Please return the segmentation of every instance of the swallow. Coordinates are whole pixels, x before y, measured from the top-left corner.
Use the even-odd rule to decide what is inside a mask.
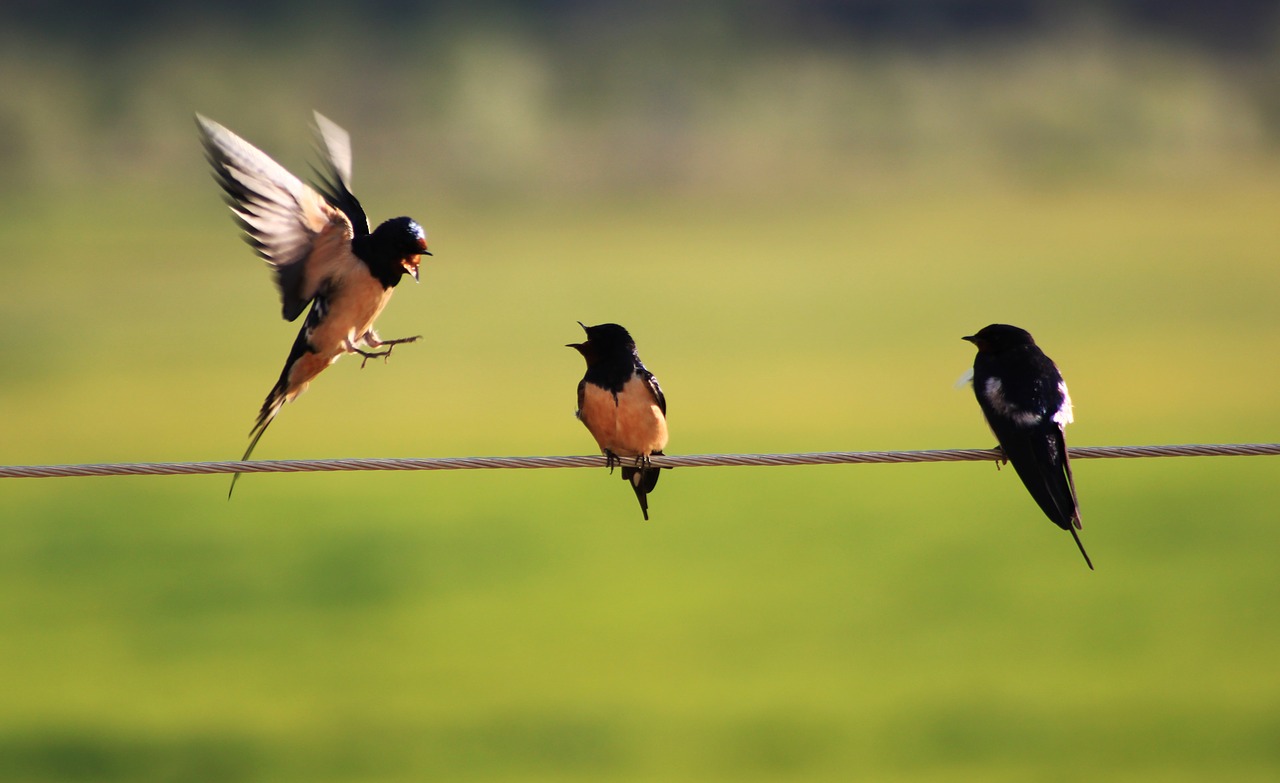
[[[610,323],[587,327],[578,321],[587,334],[586,342],[566,345],[577,350],[585,359],[586,371],[577,388],[577,417],[587,428],[606,457],[610,471],[625,459],[634,461],[632,465],[622,466],[621,475],[633,489],[645,520],[649,520],[647,496],[656,486],[661,469],[650,466],[650,455],[662,455],[668,441],[665,398],[657,379],[642,363],[631,335],[620,325]]]
[[[1094,567],[1076,531],[1082,528],[1074,482],[1065,443],[1065,426],[1073,421],[1072,404],[1067,387],[1056,365],[1041,350],[1027,331],[1010,325],[992,324],[963,339],[974,344],[977,349],[972,374],[974,392],[985,419],[998,440],[999,447],[1043,512],[1059,527],[1070,532],[1089,568]]]
[[[315,138],[322,162],[310,187],[264,153],[218,123],[196,114],[198,131],[212,169],[247,243],[272,267],[282,303],[282,316],[289,322],[308,311],[278,379],[261,406],[242,460],[246,461],[282,406],[302,393],[316,376],[344,354],[360,354],[363,364],[373,358],[388,358],[395,345],[416,341],[421,336],[382,340],[373,326],[404,274],[418,281],[421,256],[430,256],[425,230],[408,216],[389,219],[371,231],[366,213],[350,189],[352,160],[349,134],[331,121],[315,112]]]

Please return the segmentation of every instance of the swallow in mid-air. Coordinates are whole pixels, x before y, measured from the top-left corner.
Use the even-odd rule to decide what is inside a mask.
[[[316,112],[315,131],[321,162],[313,189],[255,147],[216,122],[197,114],[198,130],[214,174],[248,242],[274,270],[286,320],[293,321],[311,305],[278,380],[266,398],[250,433],[251,439],[242,459],[246,460],[284,403],[294,400],[318,374],[344,354],[358,354],[365,359],[389,356],[394,345],[416,341],[419,337],[381,340],[373,325],[405,273],[418,280],[420,257],[429,254],[426,234],[419,224],[406,216],[387,220],[371,232],[365,211],[350,190],[352,158],[348,133]]]
[[[635,342],[624,327],[610,323],[587,327],[579,322],[588,336],[585,342],[566,346],[576,349],[586,360],[587,370],[577,389],[577,418],[583,422],[605,455],[610,468],[621,464],[622,478],[631,484],[645,519],[649,519],[647,496],[655,487],[661,470],[650,466],[649,456],[662,454],[668,440],[665,397],[655,376],[647,370],[638,355]],[[633,462],[624,466],[624,460]]]
[[[1081,525],[1074,483],[1065,442],[1064,427],[1073,421],[1072,405],[1067,387],[1056,365],[1041,350],[1027,331],[1010,325],[992,324],[963,339],[977,346],[972,381],[977,401],[1004,454],[1044,513],[1057,525],[1071,533],[1089,568],[1094,568],[1077,532]]]

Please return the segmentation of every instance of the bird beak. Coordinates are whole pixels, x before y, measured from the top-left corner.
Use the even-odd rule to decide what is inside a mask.
[[[402,265],[406,272],[411,275],[416,282],[420,282],[419,275],[419,265],[417,257],[409,257],[402,260]]]
[[[584,332],[588,331],[588,327],[587,327],[580,321],[576,321],[579,325],[582,329],[583,328]]]
[[[977,341],[975,336],[971,335],[969,336],[965,336],[960,339],[967,341],[976,344]]]
[[[580,344],[566,344],[565,347],[569,347],[574,349],[581,353],[583,352],[584,344],[578,343]]]

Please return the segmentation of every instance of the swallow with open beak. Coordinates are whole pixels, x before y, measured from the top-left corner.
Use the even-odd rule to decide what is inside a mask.
[[[285,320],[294,321],[311,305],[279,377],[261,407],[242,460],[246,460],[285,402],[294,400],[318,374],[344,354],[359,354],[363,360],[389,356],[394,345],[416,341],[419,337],[383,340],[373,326],[403,275],[418,279],[421,256],[430,255],[425,230],[408,216],[389,219],[371,231],[365,211],[350,190],[352,157],[348,132],[316,112],[315,135],[322,162],[312,188],[261,151],[215,121],[197,114],[197,126],[208,159],[246,240],[273,269]]]
[[[665,398],[657,379],[640,360],[634,340],[623,326],[610,323],[587,327],[579,322],[587,336],[586,342],[567,345],[577,350],[586,360],[586,371],[577,388],[577,417],[587,428],[606,457],[611,470],[620,464],[622,476],[632,487],[645,519],[649,519],[647,496],[655,488],[661,469],[650,466],[650,455],[662,455],[668,441]]]

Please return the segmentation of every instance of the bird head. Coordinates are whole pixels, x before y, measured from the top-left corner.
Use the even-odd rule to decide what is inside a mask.
[[[633,354],[636,349],[635,343],[626,329],[619,325],[611,323],[589,326],[578,322],[588,336],[584,343],[569,344],[565,347],[575,348],[586,360],[589,365],[601,358],[623,353],[624,355]]]
[[[993,324],[985,327],[976,333],[961,338],[974,344],[980,353],[993,352],[998,352],[1021,346],[1035,345],[1033,338],[1027,331],[1014,326],[1003,324]]]
[[[389,254],[398,258],[403,271],[419,281],[420,256],[431,255],[428,248],[426,232],[417,222],[407,217],[398,217],[382,222],[373,233],[372,237],[379,247],[384,248]]]

